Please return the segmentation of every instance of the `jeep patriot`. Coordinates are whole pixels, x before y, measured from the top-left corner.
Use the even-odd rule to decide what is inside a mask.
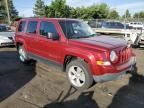
[[[131,47],[127,43],[127,42],[121,39],[117,39],[107,36],[97,35],[84,21],[75,19],[55,18],[24,18],[19,21],[15,36],[16,44],[19,56],[21,62],[26,63],[30,62],[32,60],[40,61],[45,63],[56,68],[61,67],[62,71],[66,72],[67,78],[71,85],[77,89],[80,90],[88,89],[94,82],[103,82],[112,80],[116,79],[124,74],[128,71],[131,72],[136,63],[136,59]]]

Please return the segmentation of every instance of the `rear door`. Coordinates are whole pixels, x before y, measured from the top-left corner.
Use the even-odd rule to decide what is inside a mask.
[[[15,35],[16,37],[20,37],[24,34],[25,30],[26,26],[25,28],[26,24],[26,21],[25,20],[21,20],[19,23],[19,25],[16,31]]]
[[[36,53],[37,54],[38,53],[37,44],[38,44],[37,31],[38,21],[34,20],[30,20],[29,22],[28,20],[27,27],[25,35],[27,43],[27,47],[28,51],[32,53]]]

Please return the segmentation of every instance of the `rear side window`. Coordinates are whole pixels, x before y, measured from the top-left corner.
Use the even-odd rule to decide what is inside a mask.
[[[21,21],[19,25],[18,30],[20,32],[24,32],[24,30],[26,22],[25,21]]]
[[[27,33],[31,33],[35,34],[36,32],[38,22],[36,21],[29,21],[27,28],[27,32],[26,30]]]
[[[40,35],[44,36],[48,36],[47,35],[49,32],[54,34],[54,36],[58,36],[58,34],[54,25],[52,22],[48,22],[44,21],[42,23],[41,21],[40,28]]]

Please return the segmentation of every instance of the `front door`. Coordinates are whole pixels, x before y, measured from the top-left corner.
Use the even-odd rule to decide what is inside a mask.
[[[52,33],[53,36],[59,36],[59,35],[55,26],[53,22],[49,21],[41,21],[39,27],[40,27],[38,39],[39,40],[39,44],[37,45],[39,45],[39,49],[41,56],[47,58],[48,60],[57,61],[55,62],[60,62],[61,52],[62,52],[61,48],[61,44],[60,40],[56,40],[50,39],[47,38],[48,33]]]

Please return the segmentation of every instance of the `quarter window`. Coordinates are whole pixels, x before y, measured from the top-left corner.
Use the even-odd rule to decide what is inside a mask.
[[[36,21],[29,21],[27,28],[27,32],[26,30],[27,33],[31,33],[35,34],[36,33],[37,25],[38,22]]]
[[[20,32],[24,32],[24,30],[26,22],[25,21],[21,21],[19,25],[18,30]]]

